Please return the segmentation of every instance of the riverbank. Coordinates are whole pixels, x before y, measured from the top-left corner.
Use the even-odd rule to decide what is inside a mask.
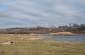
[[[30,36],[36,36],[41,35],[39,36],[44,35],[52,36],[50,35],[57,36],[85,36],[85,33],[79,33],[67,32],[54,32],[56,33],[51,32],[49,33],[40,33],[42,34],[38,33],[32,33],[26,34],[28,33],[20,34],[4,34],[6,33],[0,34],[1,35],[30,35],[28,36],[32,35]]]
[[[9,35],[0,35],[0,43],[15,43],[13,44],[9,44],[11,45],[5,44],[0,44],[0,55],[85,55],[85,43],[75,42],[65,42],[61,41],[47,40],[31,40],[27,39],[29,38],[29,35],[11,35],[7,34]],[[36,37],[31,37],[34,38]]]
[[[66,32],[59,32],[55,33],[49,33],[49,35],[60,36],[85,36],[85,33],[78,33]]]

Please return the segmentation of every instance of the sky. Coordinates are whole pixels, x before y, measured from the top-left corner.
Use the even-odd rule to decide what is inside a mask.
[[[85,0],[0,0],[0,28],[9,27],[24,27],[39,26],[55,26],[66,25],[70,23],[85,24]]]

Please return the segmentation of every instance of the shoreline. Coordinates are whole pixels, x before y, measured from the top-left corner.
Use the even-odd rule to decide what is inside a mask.
[[[54,36],[85,36],[85,34],[70,34],[72,35],[64,34],[66,35],[62,34],[0,34],[1,35],[29,35],[30,37],[30,35],[34,36],[43,35]]]

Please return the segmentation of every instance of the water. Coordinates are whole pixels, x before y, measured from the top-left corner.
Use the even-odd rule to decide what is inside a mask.
[[[85,42],[85,36],[49,36],[48,38],[44,38],[41,40],[57,40],[62,41],[75,42]]]

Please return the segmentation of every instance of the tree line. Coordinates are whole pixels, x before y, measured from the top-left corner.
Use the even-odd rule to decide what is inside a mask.
[[[30,33],[39,34],[46,34],[50,33],[63,32],[67,32],[80,33],[85,33],[85,24],[68,24],[70,25],[66,25],[55,27],[57,26],[45,27],[39,27],[41,26],[34,27],[28,28],[30,27],[26,28],[28,27],[24,28],[19,28],[15,27],[17,28],[12,28],[0,29],[0,34],[32,34]]]

